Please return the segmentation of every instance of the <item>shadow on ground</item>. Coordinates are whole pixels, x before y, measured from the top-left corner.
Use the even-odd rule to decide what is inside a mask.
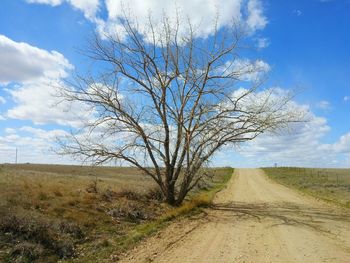
[[[281,225],[299,226],[310,228],[322,232],[329,232],[321,227],[327,221],[340,222],[350,222],[350,211],[343,211],[339,209],[332,209],[328,207],[323,208],[321,207],[316,207],[305,205],[297,205],[294,203],[283,202],[269,203],[257,203],[235,202],[214,205],[207,212],[208,216],[207,219],[225,223],[240,220],[254,219],[259,222],[263,220],[268,220],[271,222],[270,227],[273,227]],[[216,211],[220,213],[210,213],[210,211]]]

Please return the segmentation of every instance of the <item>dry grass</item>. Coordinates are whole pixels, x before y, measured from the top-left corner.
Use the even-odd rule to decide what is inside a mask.
[[[343,206],[350,207],[350,169],[321,169],[307,168],[285,167],[279,168],[264,168],[264,170],[270,178],[288,186],[291,186],[321,199],[339,204]]]
[[[47,262],[55,262],[59,259],[78,257],[86,244],[93,247],[113,235],[117,237],[125,235],[137,225],[144,221],[148,221],[162,214],[166,206],[160,206],[158,202],[146,199],[140,200],[133,200],[123,194],[126,190],[136,196],[146,196],[154,186],[152,181],[144,177],[134,168],[106,168],[46,165],[2,165],[0,173],[0,210],[3,218],[18,218],[17,223],[11,228],[5,227],[5,222],[2,223],[2,233],[12,237],[4,240],[0,238],[0,261],[8,260],[8,262],[16,260],[41,260]],[[53,249],[51,244],[43,245],[39,238],[34,238],[32,234],[26,235],[24,229],[31,229],[35,225],[42,226],[42,233],[48,233],[64,242],[58,230],[54,226],[61,222],[73,223],[87,235],[83,238],[69,238],[70,253],[66,254],[62,253],[57,249]],[[89,185],[96,183],[96,192],[88,192]],[[29,254],[30,248],[36,251],[35,255]],[[118,208],[119,214],[115,212]]]
[[[159,201],[159,194],[152,180],[143,176],[135,168],[86,167],[53,165],[0,165],[0,218],[15,218],[17,223],[10,227],[6,224],[7,220],[0,221],[0,261],[11,262],[55,262],[61,260],[80,262],[91,262],[108,261],[110,255],[126,249],[145,236],[157,230],[165,222],[177,216],[188,212],[200,205],[209,204],[212,191],[196,191],[183,207],[174,209]],[[232,171],[228,169],[216,169],[211,171],[215,174],[214,181],[210,183],[217,188]],[[59,225],[74,225],[83,234],[78,236],[63,232]],[[48,242],[40,238],[45,235],[52,238]],[[32,227],[42,226],[38,229]]]

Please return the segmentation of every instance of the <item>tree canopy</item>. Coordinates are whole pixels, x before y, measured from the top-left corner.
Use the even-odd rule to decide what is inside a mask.
[[[289,123],[302,121],[303,113],[292,107],[292,93],[275,89],[258,90],[263,79],[264,64],[242,59],[241,55],[244,30],[233,23],[232,27],[218,28],[213,21],[214,34],[207,38],[196,38],[195,29],[190,20],[184,21],[179,20],[171,21],[166,17],[155,25],[150,17],[148,25],[139,26],[136,19],[125,16],[122,20],[122,28],[115,32],[110,32],[102,37],[95,35],[86,54],[94,62],[97,69],[94,73],[81,76],[72,84],[73,88],[68,88],[62,93],[65,99],[84,103],[93,109],[94,117],[81,130],[62,140],[61,144],[63,152],[88,159],[97,164],[118,160],[122,160],[124,164],[135,166],[154,179],[159,186],[167,202],[172,205],[179,205],[186,196],[205,176],[201,169],[222,146],[239,144],[253,139],[267,131],[274,131],[288,127]],[[244,80],[249,80],[250,86],[244,89],[239,86]]]

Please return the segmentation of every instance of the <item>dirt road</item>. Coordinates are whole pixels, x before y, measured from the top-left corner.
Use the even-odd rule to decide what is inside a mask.
[[[284,263],[295,262],[319,263],[324,262],[350,262],[350,211],[335,207],[300,194],[290,189],[269,180],[260,169],[240,169],[235,172],[234,179],[230,181],[226,189],[219,193],[216,198],[214,207],[207,210],[206,214],[194,219],[186,219],[171,225],[155,236],[145,241],[122,260],[122,262],[199,262],[217,263],[228,262],[280,262]]]

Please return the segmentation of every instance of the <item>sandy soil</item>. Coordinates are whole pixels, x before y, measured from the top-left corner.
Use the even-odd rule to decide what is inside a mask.
[[[133,250],[120,261],[125,262],[206,262],[210,263],[233,262],[284,262],[306,262],[310,263],[331,262],[350,262],[350,210],[338,208],[299,193],[269,180],[260,169],[236,169],[235,176],[229,183],[227,187],[216,196],[215,205],[197,218],[185,219],[171,225],[156,235],[148,239]]]

